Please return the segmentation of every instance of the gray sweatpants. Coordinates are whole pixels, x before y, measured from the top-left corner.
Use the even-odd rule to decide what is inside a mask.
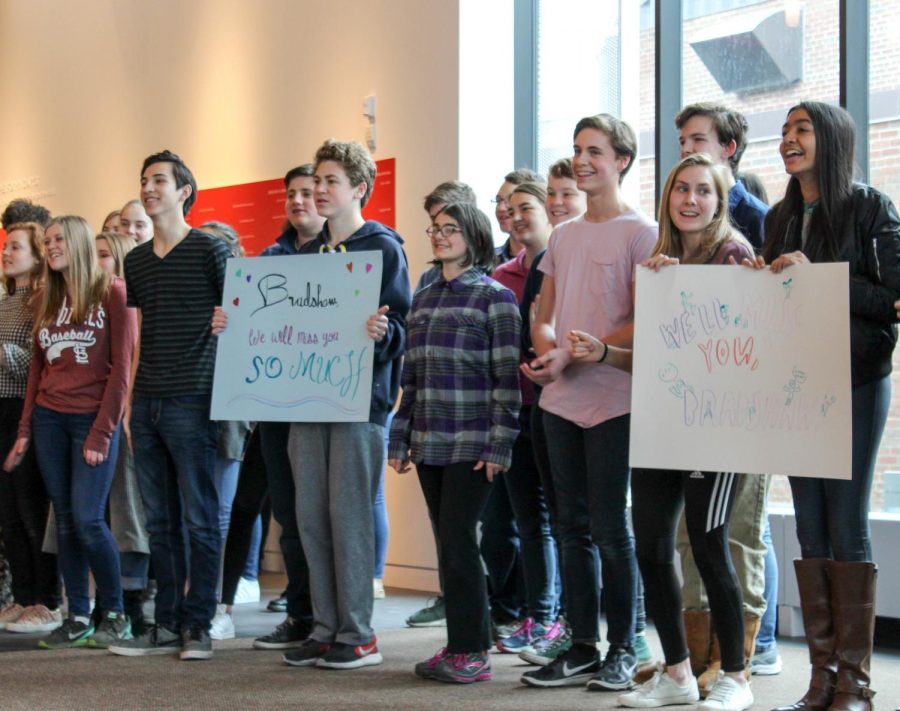
[[[296,488],[298,528],[309,567],[314,626],[310,637],[322,643],[338,642],[355,646],[369,643],[374,635],[371,626],[373,602],[374,539],[373,506],[384,457],[384,427],[369,423],[292,423],[287,446]]]

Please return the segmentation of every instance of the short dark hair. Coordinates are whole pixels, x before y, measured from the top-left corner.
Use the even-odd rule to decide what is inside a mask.
[[[519,185],[526,182],[539,183],[545,182],[543,177],[529,168],[523,167],[510,172],[504,177],[504,181],[515,185]]]
[[[575,176],[571,158],[561,158],[552,164],[548,171],[548,178],[566,179],[575,180]]]
[[[51,219],[51,213],[47,208],[33,203],[27,199],[15,199],[10,202],[0,216],[0,223],[4,229],[8,229],[9,225],[32,222],[39,224],[44,228],[48,226]]]
[[[468,184],[455,180],[451,180],[442,183],[435,187],[424,199],[424,207],[425,211],[430,213],[433,207],[440,204],[447,205],[453,203],[460,203],[477,204],[477,199],[474,191]]]
[[[764,203],[769,204],[768,194],[764,184],[757,174],[750,172],[740,172],[735,176],[738,181],[742,182],[747,191],[759,199]]]
[[[197,197],[197,183],[192,173],[181,158],[176,154],[168,150],[164,150],[160,152],[150,155],[144,160],[141,171],[141,178],[149,166],[155,163],[165,162],[172,164],[173,174],[177,188],[181,188],[190,184],[191,192],[186,199],[183,206],[183,213],[185,217],[188,214]]]
[[[573,135],[573,142],[582,130],[589,129],[595,129],[606,135],[617,157],[625,157],[629,159],[627,164],[619,176],[619,185],[633,165],[637,150],[637,141],[634,131],[628,123],[610,114],[599,114],[582,118],[576,125]]]
[[[747,145],[748,122],[742,113],[719,104],[708,102],[700,102],[686,106],[675,117],[676,128],[680,131],[687,122],[695,116],[702,116],[710,118],[717,135],[719,144],[724,146],[734,140],[736,147],[735,152],[728,160],[733,175],[737,174],[739,164]]]
[[[315,155],[315,164],[317,168],[322,161],[334,161],[340,163],[352,186],[356,186],[362,183],[366,183],[366,191],[360,201],[360,207],[364,207],[367,203],[371,196],[377,171],[376,165],[367,149],[359,143],[354,141],[345,142],[332,139],[328,139],[320,146]]]
[[[495,254],[491,224],[487,216],[473,204],[467,203],[452,203],[447,205],[434,216],[445,214],[454,219],[460,227],[467,250],[467,255],[462,264],[467,267],[473,266],[488,274],[493,270],[495,259]]]
[[[306,163],[289,170],[284,177],[284,185],[286,189],[289,187],[290,182],[299,177],[314,177],[315,173],[315,168],[313,164],[309,163]]]

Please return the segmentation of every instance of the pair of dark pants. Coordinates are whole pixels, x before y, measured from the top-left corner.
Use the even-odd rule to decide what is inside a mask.
[[[216,591],[222,542],[218,517],[219,502],[215,486],[215,464],[219,425],[209,419],[210,396],[194,395],[161,398],[135,395],[132,408],[131,427],[136,469],[146,516],[152,562],[158,589],[155,601],[155,620],[169,630],[192,629],[207,630],[215,613],[217,598]],[[184,532],[186,526],[189,550],[185,547]],[[190,556],[190,571],[188,576],[187,552]]]
[[[479,554],[477,538],[477,525],[493,484],[487,481],[483,471],[474,471],[475,461],[440,466],[418,464],[417,469],[420,482],[431,520],[436,522],[440,544],[438,554],[443,573],[448,639],[447,648],[450,653],[482,653],[491,647],[491,635],[486,583]]]
[[[520,553],[525,581],[526,607],[528,616],[543,624],[550,623],[555,619],[558,605],[556,548],[550,529],[550,514],[544,495],[528,425],[531,417],[531,406],[524,406],[520,418],[522,426],[514,445],[510,469],[502,476],[506,484],[520,538]]]
[[[633,541],[626,514],[630,471],[628,466],[630,415],[622,415],[586,429],[545,410],[544,419],[556,500],[559,533],[563,555],[562,570],[568,616],[575,643],[595,644],[598,639],[599,601],[594,546],[598,547],[604,571],[604,595],[608,624],[608,639],[611,644],[630,645],[634,642],[636,617],[637,569]]]
[[[250,435],[241,465],[237,488],[232,507],[225,548],[223,568],[222,604],[232,605],[240,579],[245,572],[246,564],[251,548],[255,523],[261,512],[268,490],[266,469],[260,443],[259,427],[255,427]]]
[[[106,459],[96,466],[88,465],[84,458],[84,445],[98,413],[64,413],[35,405],[32,414],[32,429],[33,445],[46,488],[54,507],[60,567],[64,578],[70,616],[90,616],[89,569],[95,579],[97,604],[103,611],[122,612],[123,608],[119,554],[105,517],[108,496],[114,473],[118,449],[118,430],[113,434]]]
[[[308,565],[300,539],[297,517],[295,484],[288,454],[288,439],[290,432],[290,423],[274,422],[260,422],[258,427],[273,516],[281,528],[280,543],[287,579],[286,598],[288,616],[311,625],[313,618]]]
[[[491,617],[496,624],[507,624],[518,620],[522,617],[523,601],[521,593],[524,588],[521,565],[519,534],[508,490],[507,481],[502,473],[495,480],[483,509],[481,518],[482,522],[480,550],[488,576]]]
[[[891,393],[890,375],[880,380],[852,388],[852,478],[847,480],[795,477],[789,478],[793,496],[797,533],[803,558],[831,558],[841,561],[872,561],[869,519],[869,503],[876,459],[890,403]]]
[[[23,606],[42,604],[52,610],[59,606],[59,587],[56,555],[43,553],[42,546],[49,508],[49,498],[37,465],[33,444],[28,449],[20,465],[11,472],[0,471],[0,523],[12,579],[11,584],[14,601]],[[15,444],[24,401],[19,398],[0,398],[0,455],[5,457]]]
[[[642,469],[634,472],[632,478],[632,516],[635,530],[637,555],[643,580],[648,611],[656,624],[668,666],[678,664],[689,657],[683,624],[681,586],[675,565],[676,533],[682,509],[695,562],[708,595],[711,616],[720,644],[722,667],[728,673],[744,669],[743,644],[743,610],[741,590],[732,562],[728,541],[728,523],[735,492],[735,474]]]

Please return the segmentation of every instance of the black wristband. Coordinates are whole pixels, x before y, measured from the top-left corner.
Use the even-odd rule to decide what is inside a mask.
[[[604,351],[603,356],[597,361],[599,365],[599,363],[603,363],[607,357],[609,350],[608,346],[605,342],[603,343],[604,347]]]

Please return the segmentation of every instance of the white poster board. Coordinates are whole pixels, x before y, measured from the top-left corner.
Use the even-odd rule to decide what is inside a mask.
[[[380,251],[229,259],[222,305],[228,316],[228,328],[219,336],[211,408],[212,420],[231,420],[310,422],[351,422],[368,421],[372,382],[373,342],[366,333],[366,319],[378,310],[383,259]]]
[[[655,273],[645,268],[637,268],[630,460],[633,467],[773,474],[849,479],[851,470],[851,405],[849,329],[849,277],[846,263],[791,266],[780,274],[734,266],[673,266]]]

